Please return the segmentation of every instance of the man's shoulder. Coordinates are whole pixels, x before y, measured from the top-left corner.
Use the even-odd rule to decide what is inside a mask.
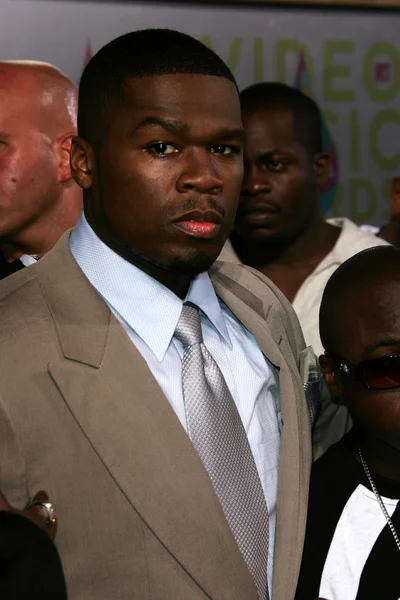
[[[35,272],[35,264],[33,266],[22,270],[5,279],[0,282],[0,344],[12,337],[14,333],[27,328],[33,323],[39,320],[48,318],[49,314],[49,310],[46,302],[38,279]]]
[[[223,284],[230,288],[232,292],[243,299],[249,299],[250,294],[254,295],[264,306],[273,303],[283,304],[285,309],[292,310],[290,303],[276,285],[267,277],[257,270],[241,263],[230,262],[226,262],[219,258],[212,268],[210,274],[212,279],[217,279]]]
[[[341,235],[339,237],[336,244],[335,253],[342,255],[343,262],[354,255],[366,249],[381,245],[388,245],[388,243],[371,232],[361,230],[357,224],[346,218],[328,219],[327,222],[342,229]]]
[[[239,263],[225,262],[218,260],[210,270],[211,279],[218,296],[225,301],[234,313],[239,310],[243,316],[245,311],[250,317],[254,314],[256,318],[260,317],[267,322],[270,329],[275,333],[275,337],[280,337],[288,340],[294,354],[298,357],[305,346],[303,336],[298,319],[291,304],[284,295],[270,279],[257,270]]]

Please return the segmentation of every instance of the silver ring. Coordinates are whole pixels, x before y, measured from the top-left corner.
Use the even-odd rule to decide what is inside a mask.
[[[54,526],[56,524],[57,520],[56,512],[51,502],[34,501],[28,504],[26,510],[30,509],[34,507],[38,507],[43,516],[46,520],[46,525],[50,526]]]

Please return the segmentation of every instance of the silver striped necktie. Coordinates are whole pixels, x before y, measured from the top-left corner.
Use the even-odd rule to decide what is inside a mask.
[[[229,525],[257,587],[259,599],[268,600],[267,566],[268,556],[268,509],[257,470],[245,430],[236,406],[220,369],[203,343],[199,310],[194,304],[186,303],[183,308],[174,336],[183,344],[182,379],[184,400],[189,436],[208,473]]]

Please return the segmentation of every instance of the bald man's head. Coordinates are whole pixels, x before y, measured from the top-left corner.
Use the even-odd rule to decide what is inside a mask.
[[[0,65],[0,94],[8,94],[19,99],[21,103],[29,103],[35,119],[38,119],[38,125],[54,135],[63,134],[67,130],[76,130],[77,120],[77,85],[71,80],[58,68],[47,63],[30,61],[2,61]]]
[[[324,292],[320,309],[320,332],[322,344],[326,350],[343,356],[357,362],[355,355],[365,354],[371,344],[378,344],[384,333],[388,334],[391,325],[396,326],[400,332],[400,249],[393,246],[378,246],[355,255],[340,266],[329,279]]]
[[[357,442],[363,449],[371,442],[371,456],[380,446],[400,452],[400,249],[393,246],[379,246],[359,253],[341,265],[328,281],[322,300],[320,312],[320,331],[323,344],[328,353],[319,358],[326,381],[333,395],[341,398],[347,406],[352,419]]]
[[[54,212],[64,200],[65,195],[74,196],[73,213],[77,213],[75,200],[81,196],[70,174],[69,155],[72,139],[76,132],[77,106],[77,87],[67,76],[54,66],[44,63],[21,61],[0,62],[0,245],[15,243],[38,221],[54,219]]]

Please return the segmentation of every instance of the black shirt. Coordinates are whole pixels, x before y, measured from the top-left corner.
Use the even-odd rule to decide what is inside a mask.
[[[308,516],[304,550],[296,596],[296,600],[312,600],[319,597],[329,600],[398,600],[400,596],[400,552],[380,507],[370,487],[362,466],[353,456],[354,434],[350,432],[342,440],[333,446],[312,467]],[[385,504],[398,535],[400,535],[400,484],[370,473],[381,496],[385,498]]]

